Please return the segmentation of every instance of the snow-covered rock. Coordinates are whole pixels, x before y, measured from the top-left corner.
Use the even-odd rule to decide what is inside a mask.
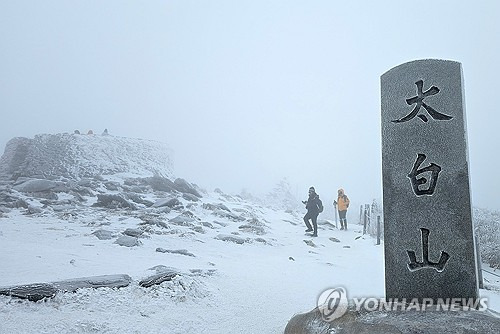
[[[46,134],[36,135],[33,139],[23,138],[14,138],[7,143],[4,153],[0,159],[0,176],[7,177],[18,177],[22,176],[47,178],[51,176],[73,179],[89,178],[98,175],[105,175],[121,173],[127,173],[147,176],[157,175],[165,177],[172,177],[172,152],[165,144],[153,141],[111,136],[64,134]]]
[[[14,189],[21,192],[41,192],[48,191],[55,188],[58,184],[54,181],[42,179],[31,179],[24,182],[22,183],[14,186],[13,189]]]
[[[128,235],[123,235],[116,240],[115,243],[121,246],[130,247],[138,246],[142,244],[141,243],[138,239],[137,237],[127,236]]]

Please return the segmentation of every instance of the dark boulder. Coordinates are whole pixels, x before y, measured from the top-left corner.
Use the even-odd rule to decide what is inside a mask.
[[[139,229],[128,228],[122,233],[125,235],[138,238],[139,237],[143,235],[144,231],[143,231]]]
[[[133,201],[134,203],[141,204],[147,207],[151,207],[154,203],[148,200],[143,199],[141,196],[135,193],[131,192],[124,194],[127,198]]]
[[[170,180],[166,178],[158,176],[154,176],[145,179],[147,183],[153,190],[166,192],[173,193],[176,191],[176,187],[174,183]]]
[[[183,193],[182,197],[187,200],[189,201],[196,202],[200,200],[199,197],[196,196],[192,194],[188,193]]]
[[[174,182],[175,187],[179,192],[191,194],[199,198],[203,197],[202,196],[195,187],[185,180],[181,178],[177,178]]]
[[[124,196],[117,194],[97,194],[97,202],[91,206],[98,207],[103,207],[111,209],[124,208],[135,210],[137,209],[136,205],[128,201]]]
[[[182,203],[176,198],[172,198],[168,199],[160,199],[155,202],[152,206],[152,207],[157,208],[162,207],[166,207],[164,206],[171,208],[177,207],[182,205]]]
[[[146,287],[146,288],[150,287],[154,285],[158,285],[166,281],[170,281],[181,273],[178,272],[173,270],[166,270],[162,272],[155,275],[150,276],[140,281],[139,284],[142,287]]]
[[[117,288],[128,286],[132,280],[129,275],[122,274],[118,275],[106,275],[90,277],[86,277],[66,280],[49,283],[38,283],[14,286],[10,287],[0,287],[0,295],[10,296],[37,302],[46,298],[52,298],[59,292],[74,292],[81,288],[98,288],[102,287]]]
[[[53,298],[56,294],[58,290],[53,284],[45,283],[36,283],[32,284],[22,285],[12,287],[0,288],[0,295],[3,295],[15,297],[23,299],[27,299],[30,301],[37,301],[41,300],[45,298]]]

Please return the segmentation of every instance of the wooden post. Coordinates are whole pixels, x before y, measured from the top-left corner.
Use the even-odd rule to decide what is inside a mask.
[[[476,251],[476,257],[478,277],[478,285],[480,289],[484,289],[484,285],[482,271],[482,261],[480,252],[479,239],[479,238],[476,234],[474,240],[475,241]]]
[[[367,226],[370,227],[371,225],[371,206],[368,204],[366,204],[365,207],[367,218]]]
[[[381,234],[380,227],[380,215],[378,215],[377,218],[377,245],[380,245],[380,238]]]
[[[367,211],[365,206],[364,217],[363,231],[363,235],[366,234],[367,222]]]
[[[360,205],[360,212],[359,225],[363,224],[362,223],[363,209],[363,205]]]

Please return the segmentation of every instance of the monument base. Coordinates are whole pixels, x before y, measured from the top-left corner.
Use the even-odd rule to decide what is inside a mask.
[[[487,311],[467,310],[454,311],[450,310],[446,311],[428,308],[424,311],[393,311],[379,310],[373,311],[357,310],[351,305],[343,316],[329,322],[323,320],[321,312],[316,308],[308,313],[298,314],[292,317],[285,328],[284,334],[325,334],[329,333],[344,334],[404,334],[408,333],[431,334],[481,333],[486,334],[498,334],[500,329],[500,315],[491,310]]]

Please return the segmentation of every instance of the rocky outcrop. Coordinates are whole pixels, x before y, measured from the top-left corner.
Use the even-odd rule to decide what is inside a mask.
[[[143,175],[159,175],[166,177],[172,177],[172,168],[171,151],[165,144],[146,140],[109,136],[90,136],[64,133],[66,134],[46,134],[38,135],[31,139],[21,137],[12,139],[7,143],[4,153],[0,159],[0,177],[5,178],[31,177],[36,178],[64,177],[70,179],[75,179],[120,173],[129,173]]]

